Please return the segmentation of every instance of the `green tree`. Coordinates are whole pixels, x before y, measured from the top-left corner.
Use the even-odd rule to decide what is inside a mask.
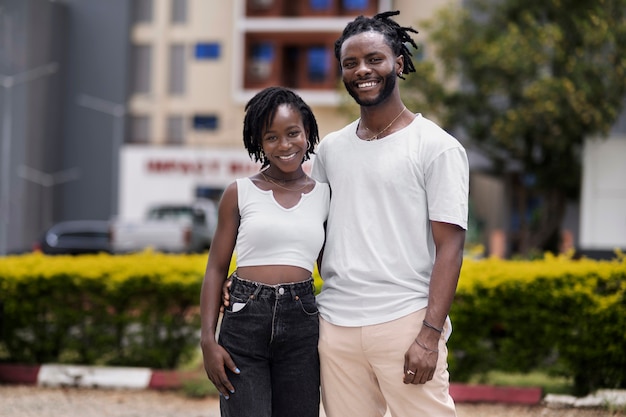
[[[444,126],[469,140],[468,147],[476,147],[489,157],[496,173],[500,174],[513,164],[521,171],[523,198],[534,196],[542,201],[531,220],[525,221],[525,213],[519,213],[522,220],[519,253],[526,253],[531,249],[547,250],[547,242],[558,232],[568,198],[577,198],[581,180],[581,154],[585,139],[606,136],[621,112],[626,92],[626,0],[466,0],[463,7],[445,8],[433,19],[418,26],[427,29],[430,39],[424,53],[428,58],[417,62],[417,73],[407,77],[405,100],[415,109],[420,109],[437,118]]]

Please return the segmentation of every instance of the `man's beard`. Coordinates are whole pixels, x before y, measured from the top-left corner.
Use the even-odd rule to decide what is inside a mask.
[[[384,87],[382,91],[374,99],[368,100],[364,100],[360,99],[357,91],[353,88],[351,84],[347,84],[344,80],[344,85],[347,91],[357,103],[361,106],[369,107],[370,106],[375,106],[383,102],[390,96],[391,96],[396,85],[396,75],[394,71],[391,71],[388,75],[384,77]]]

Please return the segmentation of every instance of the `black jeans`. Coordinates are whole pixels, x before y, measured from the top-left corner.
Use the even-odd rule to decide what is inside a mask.
[[[227,399],[220,397],[221,416],[226,417],[319,417],[320,390],[319,359],[317,348],[319,333],[319,321],[312,280],[290,284],[268,285],[241,279],[233,274],[230,292],[230,305],[224,313],[219,336],[219,343],[228,351],[241,373],[237,375],[227,370],[228,376],[236,391]]]

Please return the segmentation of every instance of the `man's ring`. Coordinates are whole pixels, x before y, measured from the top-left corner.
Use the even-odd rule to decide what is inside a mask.
[[[416,375],[414,374],[416,373],[411,370],[407,370],[406,373],[412,375]]]

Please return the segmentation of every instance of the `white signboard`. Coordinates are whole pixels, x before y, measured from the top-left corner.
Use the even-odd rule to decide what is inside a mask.
[[[617,248],[626,249],[626,138],[612,138],[607,140],[601,139],[588,141],[583,152],[583,177],[581,199],[581,205],[580,248],[584,250],[607,250],[611,251]]]
[[[141,219],[151,205],[162,203],[189,203],[195,199],[197,189],[201,188],[221,190],[237,178],[246,177],[259,172],[260,164],[253,163],[245,149],[176,148],[160,147],[124,146],[121,153],[120,175],[119,217],[123,219]],[[305,171],[310,172],[310,160],[304,164]]]

